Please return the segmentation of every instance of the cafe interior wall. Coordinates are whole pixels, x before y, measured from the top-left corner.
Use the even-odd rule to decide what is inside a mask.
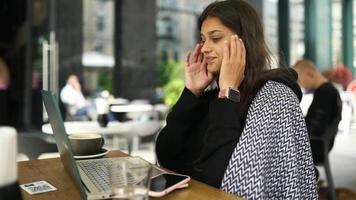
[[[54,29],[59,46],[59,87],[63,86],[67,75],[73,71],[78,74],[82,74],[81,57],[82,49],[81,40],[82,34],[81,30],[82,0],[75,1],[65,0],[58,1],[52,0],[29,0],[25,1],[21,0],[5,0],[0,2],[0,23],[3,27],[0,32],[0,56],[3,57],[9,68],[11,81],[6,97],[8,110],[7,113],[0,113],[7,118],[2,124],[13,126],[20,131],[25,130],[39,129],[42,122],[42,104],[39,92],[42,87],[42,53],[42,45],[39,39],[44,38],[48,39],[49,32]],[[55,6],[50,7],[55,1]]]

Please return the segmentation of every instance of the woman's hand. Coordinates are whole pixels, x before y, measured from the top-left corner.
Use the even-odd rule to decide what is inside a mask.
[[[211,83],[213,79],[213,75],[212,73],[207,71],[207,64],[203,55],[201,51],[202,46],[201,44],[197,44],[194,50],[193,56],[192,54],[191,56],[191,52],[188,52],[186,57],[185,70],[185,82],[187,89],[188,89],[196,96],[197,96],[201,95],[205,88]]]
[[[230,87],[237,90],[244,78],[244,74],[246,61],[246,52],[245,47],[243,41],[236,35],[231,36],[229,43],[228,41],[224,41],[224,49],[221,69],[220,70],[219,81],[219,85],[220,89],[226,89]]]

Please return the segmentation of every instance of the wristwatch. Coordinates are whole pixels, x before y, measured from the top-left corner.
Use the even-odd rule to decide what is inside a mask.
[[[218,97],[221,98],[226,98],[232,101],[237,103],[240,102],[240,91],[238,90],[236,90],[230,87],[226,88],[228,89],[220,89]]]

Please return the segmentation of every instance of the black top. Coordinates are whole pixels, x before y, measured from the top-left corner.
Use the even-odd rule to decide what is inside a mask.
[[[0,187],[0,200],[22,200],[22,197],[18,182],[17,182],[4,186]]]
[[[157,139],[156,148],[158,159],[161,165],[171,170],[181,173],[190,175],[193,178],[204,182],[214,186],[219,187],[228,162],[242,132],[242,128],[239,122],[240,116],[236,103],[226,99],[221,99],[217,98],[217,91],[212,91],[199,98],[195,96],[189,90],[185,88],[180,98],[167,118],[167,126],[162,130]]]
[[[336,88],[332,84],[331,82],[326,82],[319,87],[314,91],[314,95],[313,100],[309,108],[305,119],[309,135],[321,136],[325,131],[328,125],[332,122],[334,118],[341,116],[341,112],[342,104],[339,94]]]
[[[197,180],[204,182],[215,187],[219,188],[224,174],[227,167],[232,153],[238,142],[244,126],[240,123],[241,115],[238,104],[227,99],[217,98],[218,94],[218,90],[209,91],[204,93],[201,97],[197,97],[185,88],[180,98],[170,113],[167,118],[167,124],[160,133],[156,142],[156,151],[158,160],[161,165],[166,168],[176,172],[186,174]],[[300,100],[301,96],[300,89],[296,83],[296,76],[293,72],[293,76],[287,75],[282,78],[275,79],[275,81],[282,82],[291,88],[297,95]]]

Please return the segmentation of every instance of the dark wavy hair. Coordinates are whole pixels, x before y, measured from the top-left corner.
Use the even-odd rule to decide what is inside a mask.
[[[222,23],[224,25],[233,31],[243,40],[246,50],[246,56],[245,77],[239,88],[241,95],[241,99],[240,106],[244,114],[246,115],[250,103],[255,95],[256,86],[257,86],[261,79],[261,75],[265,72],[271,69],[271,54],[264,39],[264,33],[262,24],[260,18],[254,8],[248,3],[242,0],[228,0],[224,1],[217,1],[208,5],[199,17],[198,26],[201,30],[202,23],[209,17],[217,17]]]

